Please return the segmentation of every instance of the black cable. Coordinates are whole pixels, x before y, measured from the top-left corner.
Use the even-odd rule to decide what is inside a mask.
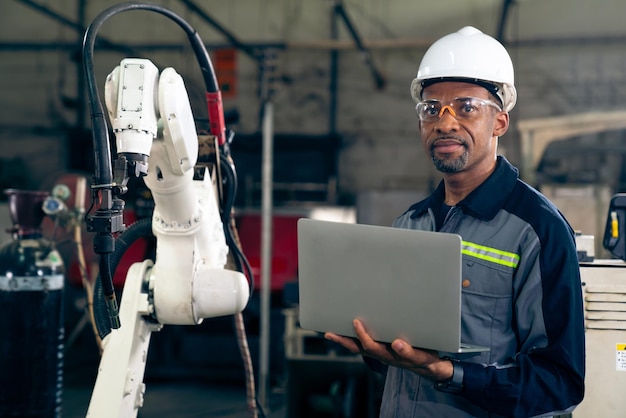
[[[137,221],[130,225],[123,233],[119,235],[116,241],[115,251],[110,255],[110,265],[111,275],[114,275],[121,259],[131,245],[141,238],[153,237],[152,228],[152,218],[145,218]],[[102,339],[111,332],[111,328],[106,307],[101,303],[95,303],[97,301],[101,301],[104,296],[101,280],[99,275],[94,288],[94,317],[99,336]]]
[[[236,240],[231,229],[231,216],[234,205],[237,188],[237,181],[236,172],[233,164],[231,164],[229,157],[223,156],[220,160],[221,173],[224,175],[223,182],[226,190],[224,194],[223,209],[221,213],[222,223],[228,246],[235,252],[235,256],[238,264],[238,268],[241,273],[245,267],[245,272],[248,277],[249,285],[249,300],[251,299],[254,289],[254,276],[250,265],[242,250]]]

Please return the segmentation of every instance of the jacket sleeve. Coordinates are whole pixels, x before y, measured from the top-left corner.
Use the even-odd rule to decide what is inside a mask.
[[[572,232],[564,229],[562,225],[539,233],[539,241],[529,256],[526,252],[525,267],[519,271],[515,280],[521,283],[515,290],[514,305],[514,326],[518,341],[518,352],[508,365],[485,365],[463,362],[464,378],[464,389],[462,395],[471,402],[493,413],[514,417],[530,417],[546,413],[569,410],[582,401],[584,392],[585,350],[583,308],[580,271]],[[542,240],[541,236],[551,238]]]

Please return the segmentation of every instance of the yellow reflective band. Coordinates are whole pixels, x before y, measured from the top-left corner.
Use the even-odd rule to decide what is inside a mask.
[[[466,241],[462,241],[462,254],[463,254],[498,264],[514,268],[518,266],[520,259],[519,255],[514,253],[504,251],[480,245]]]

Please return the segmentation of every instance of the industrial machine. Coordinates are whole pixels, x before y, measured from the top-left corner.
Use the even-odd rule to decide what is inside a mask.
[[[573,417],[578,418],[607,417],[622,417],[626,408],[626,399],[623,395],[623,389],[626,384],[626,263],[622,260],[594,260],[596,261],[581,263],[581,273],[585,311],[586,345],[586,363],[585,396],[582,403],[573,411]]]
[[[616,194],[611,200],[602,244],[616,259],[596,260],[587,258],[581,264],[581,274],[585,314],[586,342],[586,362],[585,397],[582,403],[573,411],[573,417],[578,418],[605,417],[622,417],[626,408],[626,399],[623,395],[623,389],[626,385],[626,200],[626,194]]]
[[[136,416],[142,404],[145,387],[143,381],[151,333],[169,324],[196,325],[206,318],[229,315],[239,318],[248,301],[252,285],[244,274],[245,258],[239,249],[230,220],[234,190],[226,188],[234,179],[234,166],[227,149],[232,136],[225,128],[220,90],[207,52],[196,31],[176,14],[159,6],[145,3],[122,3],[103,11],[86,30],[83,47],[83,56],[89,91],[96,165],[92,188],[93,203],[86,215],[87,230],[94,233],[94,252],[99,255],[99,293],[106,309],[96,320],[103,341],[103,351],[87,417]],[[93,72],[93,50],[97,31],[107,18],[121,12],[140,9],[157,12],[173,20],[187,33],[205,79],[210,128],[209,140],[215,148],[215,162],[197,170],[198,136],[183,78],[172,67],[160,71],[148,59],[126,58],[106,77],[105,100],[111,125],[116,137],[117,160],[111,162],[108,129]],[[154,211],[149,225],[156,238],[156,258],[133,264],[126,275],[119,311],[112,279],[121,237],[128,230],[122,220],[124,205],[122,198],[131,176],[142,177],[154,200]],[[256,417],[253,386],[249,388],[249,408]],[[225,268],[232,261],[233,268]]]

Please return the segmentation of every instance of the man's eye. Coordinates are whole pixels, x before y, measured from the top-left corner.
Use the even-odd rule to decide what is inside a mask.
[[[426,113],[430,115],[435,115],[439,113],[439,110],[438,110],[436,105],[434,104],[428,104],[426,108]]]
[[[461,112],[466,113],[470,113],[476,110],[476,106],[470,101],[465,101],[461,103],[460,107],[459,107]]]

